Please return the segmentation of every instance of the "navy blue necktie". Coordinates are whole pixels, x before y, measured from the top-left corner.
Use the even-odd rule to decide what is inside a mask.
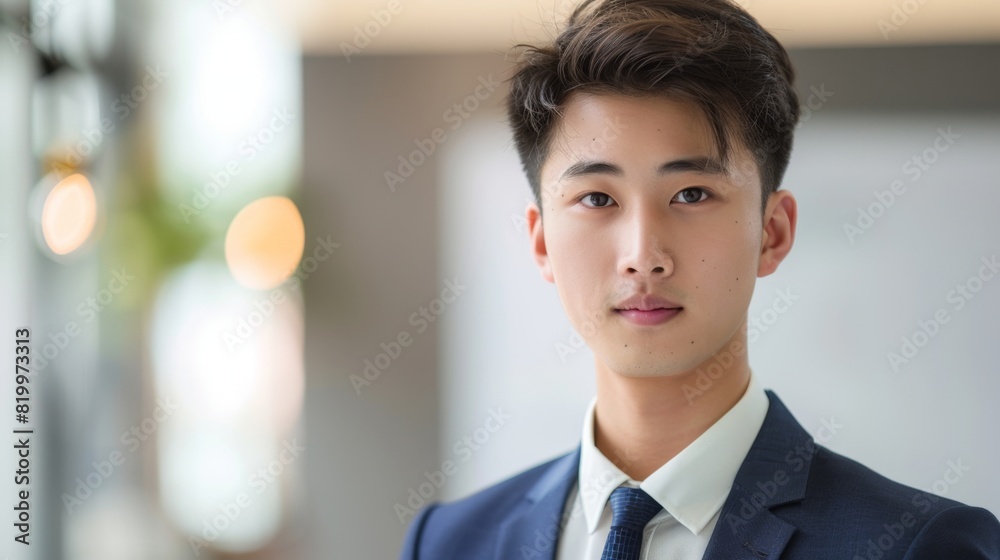
[[[612,492],[610,499],[613,515],[612,525],[600,560],[638,560],[641,552],[644,528],[655,515],[664,508],[659,503],[640,488],[620,487]]]

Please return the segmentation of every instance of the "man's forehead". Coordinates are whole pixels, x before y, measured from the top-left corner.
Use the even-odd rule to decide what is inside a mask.
[[[586,167],[589,162],[603,162],[615,165],[621,163],[611,160],[620,159],[637,149],[649,149],[659,159],[658,166],[677,160],[691,160],[664,167],[666,171],[698,169],[714,173],[726,171],[726,162],[719,154],[710,125],[704,121],[699,111],[691,111],[691,104],[663,98],[629,96],[614,94],[574,94],[569,100],[552,130],[541,175],[562,177],[569,167]]]
[[[591,176],[619,177],[635,171],[633,163],[638,150],[649,155],[643,162],[642,173],[652,172],[660,176],[686,173],[715,178],[749,190],[760,181],[757,161],[741,142],[730,141],[725,158],[720,156],[720,149],[711,124],[697,105],[688,101],[661,97],[579,93],[571,96],[553,130],[541,169],[540,178],[544,190],[551,194],[560,191],[563,184],[576,178]]]
[[[640,117],[665,119],[678,118],[705,126],[709,122],[702,108],[694,101],[671,94],[603,92],[577,91],[567,96],[560,105],[555,125],[572,128],[576,124],[605,124],[611,126],[622,126],[622,119]]]
[[[718,157],[715,151],[714,131],[710,123],[697,106],[691,103],[664,97],[577,93],[569,97],[553,124],[549,145],[551,151],[561,149],[569,155],[584,158],[612,148],[626,136],[643,136],[675,145],[678,151],[692,153],[697,152]]]

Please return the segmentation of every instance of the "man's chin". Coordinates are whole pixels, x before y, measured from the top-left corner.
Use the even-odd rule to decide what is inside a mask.
[[[667,378],[683,376],[688,370],[675,361],[673,357],[663,357],[657,360],[657,356],[646,351],[642,351],[643,358],[638,360],[633,356],[621,359],[608,360],[604,369],[618,376],[629,378]]]

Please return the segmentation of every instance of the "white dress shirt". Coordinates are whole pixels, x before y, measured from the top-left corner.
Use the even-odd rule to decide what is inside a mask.
[[[594,441],[594,415],[596,396],[592,399],[584,419],[578,480],[565,505],[563,529],[559,538],[556,559],[561,560],[600,560],[613,517],[608,497],[619,486],[640,487],[664,507],[645,527],[640,560],[700,560],[703,556],[735,477],[763,422],[769,406],[769,400],[751,371],[749,385],[741,399],[715,423],[684,449],[641,482],[632,480],[596,447]]]

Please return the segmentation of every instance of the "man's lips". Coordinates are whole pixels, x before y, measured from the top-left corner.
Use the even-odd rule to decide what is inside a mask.
[[[636,294],[616,304],[614,309],[617,311],[634,310],[643,311],[652,311],[662,309],[668,310],[671,309],[682,309],[681,305],[669,299],[650,294]]]
[[[683,309],[681,305],[671,300],[652,294],[635,294],[615,305],[614,312],[634,324],[641,326],[648,326],[662,324],[677,315]]]
[[[649,310],[629,309],[616,309],[615,312],[634,324],[646,326],[661,324],[671,319],[682,311],[683,308],[677,307],[673,308],[658,308]]]

